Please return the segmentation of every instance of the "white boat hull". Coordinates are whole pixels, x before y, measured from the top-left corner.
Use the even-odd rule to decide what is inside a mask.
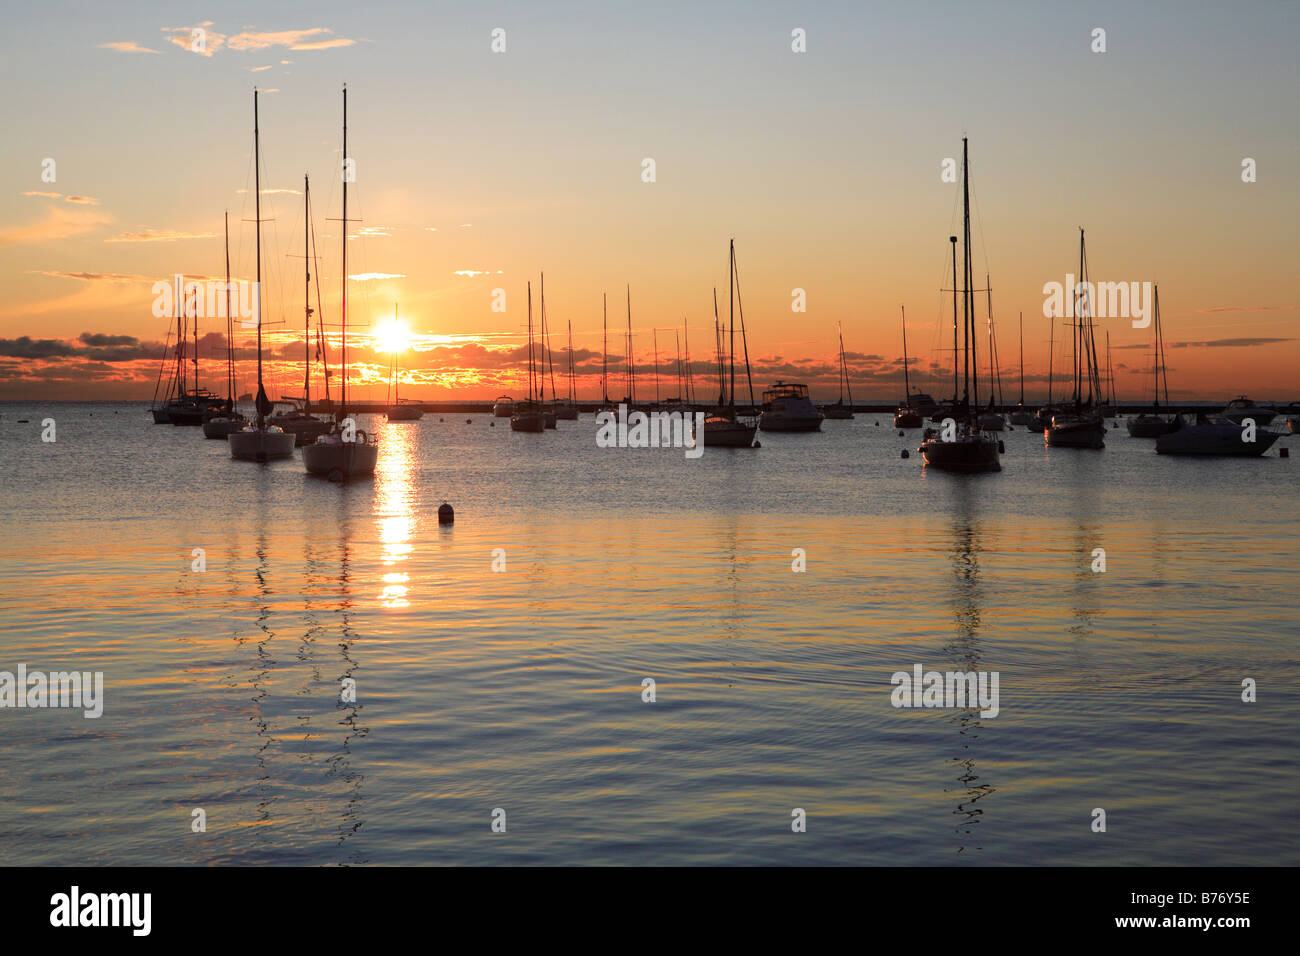
[[[228,434],[227,439],[231,455],[233,459],[261,462],[292,457],[295,444],[295,436],[273,427],[267,429],[247,428]]]

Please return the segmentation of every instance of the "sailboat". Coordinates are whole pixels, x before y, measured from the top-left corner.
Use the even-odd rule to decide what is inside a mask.
[[[546,318],[544,283],[544,274],[540,274],[541,325],[538,343],[540,363],[539,368],[539,398],[543,415],[545,429],[556,429],[558,418],[555,407],[557,396],[554,383],[553,364],[553,353],[550,347],[549,334]],[[552,390],[552,399],[549,407],[545,399],[545,382],[548,369],[550,377]]]
[[[609,412],[617,415],[617,404],[612,401],[609,396],[608,347],[607,302],[607,295],[602,292],[602,320],[603,342],[602,379],[602,402],[597,412]]]
[[[1059,410],[1052,404],[1052,397],[1054,377],[1054,335],[1055,311],[1052,312],[1049,325],[1049,371],[1047,397],[1047,403],[1036,412],[1032,421],[1027,426],[1028,430],[1032,432],[1045,433],[1050,426],[1052,418]]]
[[[955,430],[945,435],[946,430],[936,434],[934,429],[927,429],[920,450],[927,467],[966,473],[1001,471],[998,441],[981,431],[975,410],[979,407],[978,382],[978,365],[975,347],[975,311],[973,302],[968,149],[967,138],[963,136],[963,256],[962,303],[963,325],[962,347],[965,372],[963,391],[959,401],[956,389],[958,344],[956,335],[957,305],[956,236],[949,237],[953,253],[954,365],[954,393],[951,416],[954,420]]]
[[[1009,417],[1011,425],[1021,425],[1028,426],[1033,424],[1035,418],[1034,413],[1027,409],[1024,402],[1024,365],[1023,342],[1023,311],[1019,317],[1019,337],[1020,365],[1019,373],[1020,381],[1020,394],[1016,408],[1011,412]]]
[[[202,427],[205,438],[214,439],[225,439],[233,432],[240,430],[247,425],[247,418],[235,409],[235,385],[233,333],[234,323],[231,307],[231,293],[229,256],[228,211],[225,215],[226,305],[227,328],[226,333],[227,357],[227,397],[224,407],[206,419]]]
[[[409,400],[403,401],[398,395],[399,373],[398,352],[395,348],[392,357],[392,367],[391,380],[393,403],[386,410],[387,421],[416,421],[422,419],[423,411],[418,404],[413,404]],[[394,322],[397,323],[397,306],[395,302]]]
[[[1157,438],[1173,431],[1180,426],[1179,420],[1161,414],[1160,394],[1163,385],[1165,407],[1169,405],[1162,325],[1157,284],[1153,289],[1154,311],[1153,354],[1153,405],[1150,413],[1143,413],[1127,419],[1126,426],[1130,436],[1141,438]]]
[[[1104,448],[1105,422],[1099,408],[1101,394],[1099,370],[1096,358],[1095,338],[1092,317],[1092,306],[1089,300],[1084,230],[1080,228],[1079,290],[1076,294],[1075,320],[1073,324],[1074,367],[1073,406],[1071,410],[1053,415],[1051,423],[1045,432],[1046,442],[1050,447]]]
[[[900,304],[900,311],[902,323],[904,369],[905,389],[905,399],[898,407],[893,418],[893,426],[899,429],[923,427],[923,420],[921,412],[913,405],[909,374],[906,333],[905,307]]]
[[[626,372],[627,394],[622,403],[626,405],[629,411],[635,408],[635,368],[633,354],[633,340],[630,307],[630,283],[627,287],[627,321],[626,344]]]
[[[262,335],[262,280],[260,195],[260,135],[258,121],[258,91],[254,89],[255,138],[254,162],[255,174],[255,206],[257,294],[255,310],[255,319],[257,330],[257,369],[258,389],[255,401],[256,416],[255,422],[238,431],[231,431],[226,438],[232,458],[260,462],[291,457],[294,449],[294,436],[267,422],[265,418],[273,406],[266,393],[263,378]]]
[[[853,418],[851,390],[849,383],[845,353],[842,334],[842,328],[837,322],[837,328],[839,343],[839,373],[840,395],[836,403],[822,406],[821,411],[826,419],[844,420]],[[848,405],[844,403],[846,389],[848,393]]]
[[[304,174],[304,310],[305,314],[304,335],[304,391],[302,399],[281,397],[281,406],[271,412],[269,419],[271,423],[294,435],[296,447],[309,444],[330,430],[331,422],[310,414],[311,340],[313,310],[310,305],[311,281],[311,267],[313,246],[310,201],[309,177]],[[319,336],[317,341],[323,341],[323,336]]]
[[[540,433],[545,430],[545,415],[541,402],[533,400],[536,390],[536,382],[539,377],[536,365],[534,348],[531,295],[531,282],[527,285],[528,321],[528,372],[529,380],[527,400],[514,402],[510,426],[512,431]]]
[[[705,419],[703,426],[704,446],[743,448],[753,447],[758,423],[739,419],[735,401],[735,356],[734,351],[737,271],[733,239],[730,243],[729,260],[730,311],[730,347],[725,353],[722,348],[722,340],[719,336],[718,362],[720,390],[718,404]],[[750,374],[742,308],[740,314],[747,380],[749,380],[750,406],[754,406],[752,380]],[[716,294],[714,290],[715,331],[719,331]],[[729,385],[725,373],[729,363]]]
[[[302,454],[305,468],[310,473],[337,481],[373,475],[378,460],[378,443],[374,436],[355,428],[355,424],[347,415],[347,303],[348,282],[347,253],[349,219],[347,213],[348,175],[344,174],[342,186],[342,217],[341,224],[342,268],[341,333],[340,362],[342,377],[339,403],[335,411],[335,421],[331,430],[311,444],[303,446]],[[345,167],[350,161],[347,145],[347,89],[343,87],[343,138],[342,161]]]
[[[555,413],[558,419],[569,420],[576,420],[578,416],[578,410],[576,402],[575,385],[575,374],[573,358],[572,326],[571,319],[568,323],[568,394],[566,398],[560,399],[555,402]]]
[[[980,413],[978,421],[981,429],[985,431],[1003,431],[1007,422],[1001,414],[995,410],[995,394],[994,389],[996,385],[996,405],[1002,405],[1000,366],[998,359],[995,328],[991,310],[991,285],[986,274],[987,317],[990,372],[990,399],[988,407]]]
[[[171,397],[166,399],[162,405],[157,404],[157,384],[151,412],[155,424],[190,425],[201,425],[206,418],[222,409],[223,401],[209,390],[199,387],[199,373],[197,316],[201,292],[196,289],[192,298],[186,295],[184,277],[177,275],[174,296],[177,325],[176,329],[177,337],[174,352],[175,364],[169,375],[167,390]],[[186,368],[188,355],[186,318],[192,319],[193,341],[193,355],[188,357],[188,364],[193,365],[193,387],[189,386]],[[158,384],[161,384],[161,368]]]

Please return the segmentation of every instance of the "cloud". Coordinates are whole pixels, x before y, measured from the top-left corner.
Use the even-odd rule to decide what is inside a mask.
[[[68,272],[44,270],[26,270],[26,274],[60,278],[73,279],[90,282],[126,283],[141,282],[147,282],[151,284],[157,279],[141,275],[127,274],[81,272]]]
[[[1298,308],[1294,305],[1286,306],[1260,306],[1252,307],[1238,306],[1220,307],[1196,310],[1196,314],[1209,314],[1225,312],[1256,312],[1279,311],[1292,311]]]
[[[349,279],[355,281],[364,281],[399,278],[406,278],[404,274],[366,273],[349,275]]]
[[[272,69],[273,67],[270,65],[266,65],[264,66],[250,67],[247,69],[251,72],[260,72]]]
[[[218,234],[212,233],[186,233],[173,230],[157,230],[147,229],[142,232],[125,232],[115,237],[111,237],[103,240],[108,243],[131,242],[170,242],[182,240],[216,238]]]
[[[6,356],[25,359],[34,359],[70,356],[76,354],[77,349],[69,343],[59,339],[31,339],[28,335],[13,339],[0,339],[0,356]]]
[[[48,208],[44,219],[37,222],[0,229],[0,246],[19,244],[31,244],[81,235],[109,222],[109,217],[84,207],[69,208],[59,206]]]
[[[310,52],[350,46],[358,42],[353,39],[335,36],[331,29],[323,27],[281,31],[261,31],[247,30],[231,35],[212,30],[212,21],[204,21],[190,26],[161,28],[167,41],[185,50],[210,58],[222,49],[244,52],[255,52],[280,47],[296,51]]]
[[[1291,342],[1296,340],[1292,338],[1262,337],[1239,337],[1213,340],[1195,341],[1186,341],[1166,343],[1166,348],[1209,348],[1232,347],[1252,347],[1264,345]],[[1140,350],[1150,350],[1151,343],[1116,345],[1115,350],[1131,349]]]
[[[92,205],[96,206],[100,205],[100,200],[92,197],[82,196],[66,196],[57,192],[35,191],[24,191],[21,195],[26,196],[56,199],[62,199],[67,202],[82,205]]]
[[[99,47],[125,53],[138,53],[159,54],[160,51],[140,46],[134,41],[114,41],[100,44]]]

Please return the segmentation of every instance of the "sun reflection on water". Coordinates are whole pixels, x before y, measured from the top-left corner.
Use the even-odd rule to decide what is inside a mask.
[[[376,469],[376,499],[375,512],[382,549],[381,562],[386,570],[382,577],[383,586],[376,598],[384,608],[407,608],[412,605],[408,599],[410,575],[401,569],[403,564],[413,554],[414,548],[412,544],[416,521],[413,508],[414,494],[412,474],[415,451],[415,428],[389,425],[383,429],[381,436],[381,452]]]

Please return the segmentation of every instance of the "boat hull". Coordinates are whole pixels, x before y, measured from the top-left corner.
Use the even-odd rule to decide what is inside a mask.
[[[1059,415],[1053,417],[1051,424],[1044,431],[1046,443],[1053,447],[1068,447],[1098,449],[1104,448],[1105,422],[1100,416],[1090,415],[1077,416],[1073,415],[1063,416]]]
[[[1157,437],[1156,451],[1160,454],[1188,456],[1255,457],[1263,455],[1280,437],[1280,432],[1257,431],[1252,442],[1243,441],[1243,428],[1212,425],[1184,425],[1178,429]]]
[[[227,438],[231,455],[233,459],[261,462],[292,457],[294,448],[294,436],[280,430],[263,430],[246,428],[229,434]]]
[[[578,416],[578,410],[575,405],[565,404],[558,404],[554,410],[554,414],[557,419],[566,420],[577,420]]]
[[[155,424],[170,424],[170,417],[167,411],[161,407],[156,409],[151,409],[151,413]]]
[[[378,444],[361,440],[353,441],[343,441],[333,436],[328,436],[303,447],[302,453],[304,465],[308,473],[335,481],[342,481],[350,478],[370,476],[374,474],[378,455]]]
[[[248,425],[247,419],[242,418],[212,418],[204,422],[202,428],[205,438],[212,439],[227,439],[229,435],[240,431]]]
[[[545,427],[545,416],[541,413],[523,413],[514,415],[511,419],[510,426],[512,431],[535,433],[541,433]]]
[[[1004,431],[1006,423],[1005,420],[1000,414],[994,413],[986,413],[979,416],[978,421],[981,430],[986,431]]]
[[[924,423],[922,416],[919,411],[912,409],[898,409],[893,418],[893,426],[900,429],[921,428]]]
[[[424,413],[418,406],[406,405],[396,405],[386,409],[386,416],[388,421],[417,421],[421,419]]]
[[[706,420],[703,430],[704,447],[745,448],[753,446],[757,431],[755,426],[733,421],[711,422]]]
[[[922,443],[920,450],[927,466],[940,470],[965,473],[1000,472],[1001,468],[997,441],[981,436],[964,436],[948,442],[936,437]]]
[[[1176,427],[1174,421],[1154,415],[1143,414],[1127,419],[1126,426],[1130,436],[1137,438],[1157,438],[1170,432]]]
[[[821,407],[821,411],[825,419],[832,420],[849,420],[854,418],[854,413],[848,407],[841,405],[828,405]]]
[[[493,416],[499,418],[511,418],[514,414],[514,408],[513,404],[496,403],[493,407]]]

